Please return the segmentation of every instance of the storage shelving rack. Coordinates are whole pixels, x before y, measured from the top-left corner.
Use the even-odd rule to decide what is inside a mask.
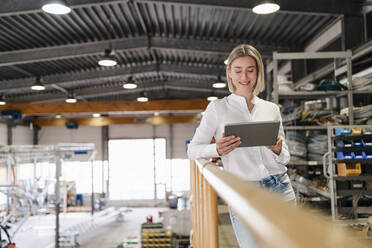
[[[349,123],[351,126],[354,122],[353,113],[353,102],[352,79],[352,52],[350,50],[339,52],[313,52],[291,53],[283,53],[273,52],[273,76],[274,80],[273,84],[274,96],[274,103],[279,104],[279,98],[304,99],[315,99],[328,97],[333,96],[342,96],[347,94],[348,98],[348,109]],[[278,60],[297,60],[299,59],[334,59],[334,69],[337,70],[337,63],[338,59],[346,59],[347,71],[347,79],[349,83],[347,93],[344,91],[321,91],[301,92],[301,91],[286,93],[279,93],[279,88],[277,79],[278,73]],[[305,126],[304,129],[309,128]]]
[[[352,70],[352,52],[349,50],[346,51],[328,52],[307,52],[283,53],[273,52],[273,80],[274,78],[273,87],[273,99],[274,103],[278,104],[280,99],[305,100],[326,98],[329,97],[341,97],[347,95],[348,101],[348,109],[349,123],[351,126],[354,122],[353,105]],[[297,60],[299,59],[307,60],[310,59],[333,59],[334,63],[333,67],[335,76],[337,68],[343,61],[339,60],[346,60],[346,70],[348,82],[349,82],[347,91],[305,91],[283,92],[279,92],[278,77],[278,60]],[[299,131],[320,130],[327,131],[327,126],[308,126],[284,126],[284,130]],[[318,167],[322,165],[322,161],[295,161],[288,164],[292,166],[311,166]],[[314,187],[311,191],[316,193],[329,200],[330,194],[327,192],[322,192]]]
[[[345,190],[337,189],[337,181],[363,181],[362,185],[364,181],[372,181],[372,174],[369,174],[357,176],[338,176],[336,172],[336,163],[342,163],[351,164],[360,163],[366,166],[372,166],[372,158],[365,157],[361,159],[349,158],[351,159],[338,159],[335,153],[338,152],[372,152],[372,146],[370,145],[363,147],[337,147],[335,144],[336,141],[347,141],[372,140],[372,133],[367,133],[359,135],[342,135],[336,136],[334,133],[335,128],[339,128],[343,129],[348,128],[352,129],[357,128],[361,128],[362,130],[371,129],[372,131],[372,125],[345,125],[343,126],[328,126],[328,152],[323,157],[323,170],[324,176],[330,180],[330,188],[331,204],[332,218],[334,221],[339,220],[339,212],[344,208],[340,203],[345,196],[352,196],[352,215],[354,219],[358,219],[358,202],[361,195],[368,195],[372,196],[372,190],[367,190],[362,186],[362,189],[347,189]],[[328,156],[328,164],[326,162]]]

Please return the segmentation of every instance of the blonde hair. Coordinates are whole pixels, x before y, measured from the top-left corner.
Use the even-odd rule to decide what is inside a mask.
[[[231,79],[228,74],[227,69],[230,68],[232,63],[236,58],[248,56],[252,57],[255,60],[257,68],[257,81],[254,89],[253,92],[254,95],[257,95],[264,90],[265,86],[264,81],[264,68],[261,56],[257,49],[252,46],[246,44],[242,44],[234,48],[231,52],[228,57],[228,62],[226,66],[226,76],[228,84],[228,88],[232,94],[235,90],[235,86],[233,84]]]

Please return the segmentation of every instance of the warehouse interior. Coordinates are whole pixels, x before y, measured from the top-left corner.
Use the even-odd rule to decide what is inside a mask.
[[[126,248],[151,247],[199,247],[192,243],[191,183],[190,164],[186,150],[209,102],[230,95],[226,80],[226,60],[231,50],[239,44],[250,44],[261,52],[265,69],[265,89],[258,97],[279,104],[291,160],[286,167],[296,194],[298,207],[322,214],[331,222],[345,221],[347,228],[359,231],[356,238],[368,240],[372,237],[372,112],[372,0],[325,0],[299,1],[289,0],[267,1],[279,4],[280,9],[273,13],[257,14],[252,10],[261,1],[211,0],[1,0],[0,8],[0,247],[118,247]],[[219,247],[239,247],[232,229],[226,202],[218,198],[218,229]],[[48,4],[64,4],[66,13],[48,13]],[[156,241],[146,237],[155,233],[162,236]],[[222,167],[218,157],[211,161]]]

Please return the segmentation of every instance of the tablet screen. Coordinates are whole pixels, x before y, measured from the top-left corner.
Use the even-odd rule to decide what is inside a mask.
[[[234,135],[232,136],[240,137],[242,142],[239,147],[265,146],[274,145],[276,144],[279,130],[280,122],[278,121],[255,121],[251,122],[239,123],[226,124],[224,129],[225,137]]]

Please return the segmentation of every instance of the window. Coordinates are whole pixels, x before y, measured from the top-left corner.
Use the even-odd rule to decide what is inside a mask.
[[[74,181],[76,184],[76,189],[77,193],[92,193],[91,166],[91,162],[71,161],[64,161],[62,164],[62,174],[59,181]],[[48,187],[48,192],[52,194],[55,192],[55,163],[41,162],[43,163],[37,163],[36,168],[37,188],[43,188]],[[34,178],[34,165],[30,163],[19,164],[19,179],[26,185],[32,185]],[[93,165],[94,171],[94,192],[102,192],[102,161],[94,161]]]
[[[112,140],[109,141],[110,186],[110,200],[154,199],[155,190],[154,181],[154,173],[156,173],[156,180],[158,193],[156,198],[164,198],[165,194],[164,186],[166,178],[166,170],[165,139],[161,138],[155,139],[134,139]],[[154,162],[156,170],[154,172]]]
[[[167,189],[168,191],[172,190],[174,192],[185,191],[189,191],[190,189],[190,161],[187,159],[167,159],[167,167],[168,171],[167,184],[168,185]],[[172,187],[169,186],[172,185]]]

